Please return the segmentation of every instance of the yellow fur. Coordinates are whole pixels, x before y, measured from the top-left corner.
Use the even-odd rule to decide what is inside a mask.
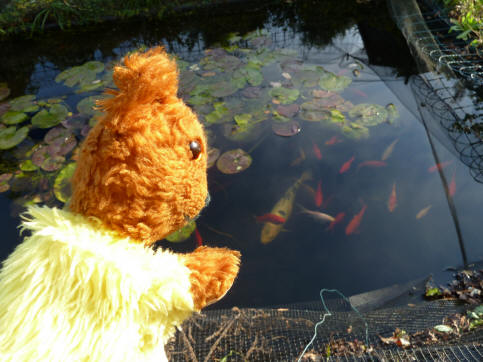
[[[0,278],[0,361],[165,361],[166,357],[163,346],[179,324],[194,311],[193,297],[190,293],[190,270],[184,265],[180,256],[164,250],[156,253],[139,243],[135,243],[102,227],[101,222],[62,210],[34,206],[29,208],[21,228],[30,233],[3,264]]]

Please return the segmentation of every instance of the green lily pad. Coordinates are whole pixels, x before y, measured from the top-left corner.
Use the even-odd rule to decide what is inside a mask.
[[[365,139],[369,137],[369,129],[366,127],[357,123],[353,122],[348,125],[344,125],[342,128],[342,131],[345,136],[356,140],[363,139]]]
[[[387,121],[390,123],[394,123],[400,116],[398,111],[395,105],[391,103],[388,103],[385,108],[387,112],[388,116],[387,117]]]
[[[58,174],[55,179],[53,189],[55,197],[61,202],[66,203],[70,198],[72,194],[71,183],[71,179],[74,173],[76,166],[76,162],[70,163],[60,170]]]
[[[7,98],[10,94],[10,89],[8,87],[7,83],[0,83],[0,101],[1,101]]]
[[[76,138],[72,132],[61,126],[58,126],[48,131],[44,138],[44,140],[48,145],[50,155],[56,155],[63,156],[69,153],[77,144]]]
[[[47,145],[42,145],[36,149],[32,156],[32,162],[37,166],[44,170],[49,172],[57,170],[62,167],[62,166],[65,161],[65,157],[58,155],[49,153],[52,152]]]
[[[199,64],[206,70],[212,70],[222,72],[230,72],[234,70],[241,64],[241,60],[239,58],[229,54],[223,49],[218,48],[216,49],[210,49],[206,51],[207,55],[206,57],[200,60]]]
[[[303,103],[300,107],[301,109],[300,117],[305,120],[315,122],[317,122],[330,119],[331,115],[330,110],[325,107],[323,102],[322,104],[315,99],[311,101]]]
[[[330,123],[341,124],[341,125],[345,124],[346,120],[346,118],[339,110],[335,109],[334,109],[330,111],[331,116],[330,117]]]
[[[284,137],[289,137],[293,136],[297,134],[301,131],[301,127],[299,123],[297,121],[293,120],[288,122],[282,123],[276,123],[276,122],[272,124],[272,129],[275,134]]]
[[[313,70],[303,70],[295,72],[292,76],[292,81],[295,86],[299,88],[303,87],[312,88],[316,86],[319,82],[319,80],[321,73],[317,71]]]
[[[273,88],[269,91],[269,95],[273,98],[274,98],[278,101],[283,104],[289,104],[295,102],[298,98],[300,93],[299,90],[295,89],[291,89],[282,87],[275,87],[277,88]]]
[[[0,193],[2,193],[8,191],[10,188],[10,186],[8,182],[12,177],[13,175],[10,173],[5,173],[0,175]]]
[[[263,81],[263,76],[260,70],[260,66],[250,61],[247,65],[236,70],[233,75],[234,78],[244,78],[252,86],[259,86]],[[238,87],[241,88],[244,86],[244,82],[241,83],[242,87]]]
[[[69,87],[73,87],[78,84],[81,90],[85,91],[94,89],[100,87],[102,82],[93,83],[96,81],[96,75],[104,70],[104,63],[97,61],[89,61],[83,65],[70,68],[64,71],[57,75],[55,81],[59,83],[63,81],[65,85]]]
[[[287,117],[289,118],[294,116],[299,110],[300,108],[298,104],[292,104],[285,106],[283,105],[279,105],[276,107],[276,111],[280,116]]]
[[[321,88],[330,91],[339,92],[345,89],[349,85],[351,84],[352,80],[351,78],[344,76],[338,76],[331,72],[325,72],[320,78],[319,85]]]
[[[234,149],[236,150],[231,150],[224,153],[219,157],[216,163],[217,167],[222,173],[227,174],[233,174],[241,172],[248,168],[252,164],[252,159],[250,155],[241,149]]]
[[[3,150],[9,149],[14,147],[23,141],[27,136],[29,129],[26,125],[17,130],[16,126],[12,126],[7,128],[0,130],[0,149]]]
[[[229,109],[226,107],[224,102],[215,102],[213,105],[214,111],[213,111],[205,116],[205,121],[210,124],[215,123],[221,123],[225,121],[225,122],[231,120],[228,116],[230,113]]]
[[[252,121],[252,115],[248,113],[243,113],[245,114],[238,114],[234,116],[235,123],[240,127],[243,128],[247,128]]]
[[[211,94],[214,97],[226,97],[235,93],[238,89],[237,85],[232,82],[226,81],[221,81],[217,83],[212,85]]]
[[[96,95],[98,96],[93,96],[87,97],[78,102],[77,106],[76,107],[79,112],[85,115],[92,116],[97,116],[102,115],[101,111],[95,108],[96,106],[96,101],[100,99],[100,96]]]
[[[220,155],[220,150],[216,148],[210,148],[208,151],[208,157],[207,164],[207,168],[209,168],[213,166]]]
[[[16,111],[28,113],[30,112],[34,112],[38,111],[39,107],[34,101],[37,97],[34,95],[26,95],[19,97],[15,98],[9,102],[11,107],[11,110]]]
[[[388,116],[388,111],[382,106],[375,104],[371,104],[363,103],[353,107],[349,112],[349,116],[353,118],[357,118],[356,122],[368,127],[377,125],[381,123],[385,122]]]
[[[21,171],[28,172],[34,171],[38,170],[38,166],[37,166],[29,159],[30,160],[26,160],[20,163],[19,167]]]
[[[172,233],[165,238],[167,241],[177,243],[177,242],[181,242],[187,240],[194,231],[196,228],[196,222],[193,220],[186,225],[182,228]]]
[[[7,102],[2,102],[4,103],[0,103],[0,116],[1,116],[7,112],[10,108],[10,104]]]
[[[41,128],[50,128],[62,122],[68,115],[69,111],[64,105],[60,104],[53,104],[49,110],[44,109],[37,113],[32,119],[32,125]]]
[[[28,117],[25,113],[17,111],[8,111],[1,117],[1,121],[5,124],[10,125],[21,123],[28,119]]]
[[[260,87],[248,87],[244,89],[243,90],[241,93],[243,97],[251,99],[259,98],[262,95],[263,91]]]

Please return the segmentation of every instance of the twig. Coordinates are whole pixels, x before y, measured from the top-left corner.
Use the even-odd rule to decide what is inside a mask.
[[[223,326],[216,332],[212,335],[206,338],[205,341],[207,341],[219,334],[219,336],[215,342],[211,347],[207,355],[204,360],[204,362],[208,362],[209,361],[211,356],[214,352],[222,339],[226,336],[228,332],[241,315],[241,313],[238,308],[234,307],[233,310],[237,309],[239,313],[231,320],[227,323],[225,327],[223,329]]]
[[[187,350],[189,354],[188,359],[189,361],[198,362],[198,360],[190,342],[188,338],[182,329],[180,327],[179,331],[187,348]]]

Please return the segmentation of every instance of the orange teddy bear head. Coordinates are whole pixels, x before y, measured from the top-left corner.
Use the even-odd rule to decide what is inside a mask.
[[[124,58],[124,65],[115,66],[113,78],[119,90],[107,90],[109,97],[97,103],[106,113],[89,133],[83,144],[72,181],[73,193],[69,207],[74,212],[100,219],[108,228],[139,242],[149,245],[184,226],[190,220],[197,216],[208,200],[206,168],[207,164],[207,145],[203,129],[196,116],[177,96],[178,86],[178,74],[175,60],[169,58],[162,48],[158,47],[143,53],[135,53]]]

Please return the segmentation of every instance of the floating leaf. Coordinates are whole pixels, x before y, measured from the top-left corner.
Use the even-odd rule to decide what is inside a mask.
[[[387,121],[390,123],[392,123],[400,117],[399,113],[395,105],[391,103],[388,103],[385,108],[387,112],[388,116],[387,117]]]
[[[282,105],[278,105],[276,108],[276,112],[280,115],[286,117],[293,117],[299,110],[299,105],[295,104],[293,104],[286,106]]]
[[[81,130],[85,127],[88,122],[89,118],[87,115],[79,113],[68,117],[60,123],[65,127],[65,128],[73,130]]]
[[[231,120],[229,119],[231,118],[227,117],[230,113],[229,109],[226,107],[224,102],[215,102],[213,105],[214,111],[213,111],[204,117],[207,123],[220,123],[225,122]]]
[[[453,331],[454,330],[450,327],[446,325],[436,325],[434,328],[436,331],[444,333],[452,333]]]
[[[330,118],[330,122],[343,125],[346,121],[346,119],[344,115],[338,110],[336,109],[334,109],[330,111],[331,116]]]
[[[179,230],[172,233],[165,238],[170,242],[175,242],[173,243],[181,242],[187,240],[194,231],[196,228],[196,222],[193,220],[189,222],[189,223]]]
[[[32,119],[32,125],[41,128],[50,128],[58,124],[66,118],[69,112],[67,108],[63,105],[59,104],[53,104],[49,110],[44,109],[37,113]]]
[[[226,97],[235,93],[238,89],[237,85],[231,82],[227,81],[221,81],[217,83],[212,85],[211,94],[212,96],[217,97]]]
[[[96,101],[100,99],[100,96],[96,95],[98,96],[93,96],[87,97],[78,102],[77,107],[76,107],[79,112],[85,115],[92,116],[98,116],[102,114],[101,110],[95,109],[96,105]]]
[[[301,70],[303,71],[298,71],[293,74],[293,76],[291,76],[293,84],[297,87],[306,87],[310,88],[315,87],[319,82],[320,74],[321,73],[314,70]]]
[[[349,112],[349,116],[353,118],[357,118],[356,122],[368,127],[377,125],[386,121],[388,114],[387,110],[382,106],[375,104],[371,104],[364,103],[354,106]]]
[[[0,103],[0,116],[1,116],[7,112],[10,108],[10,104],[7,102],[2,102],[4,103]]]
[[[252,118],[252,115],[248,113],[244,113],[246,114],[239,114],[234,116],[234,119],[236,123],[239,127],[244,128],[248,127],[251,122]]]
[[[63,156],[67,154],[76,146],[77,142],[76,138],[70,131],[63,127],[59,126],[51,129],[47,133],[44,138],[44,140],[49,146],[49,155],[58,155]]]
[[[295,102],[299,96],[300,92],[296,89],[291,89],[283,87],[279,87],[275,88],[272,88],[269,92],[270,96],[283,104],[289,104]]]
[[[243,89],[242,93],[243,97],[248,98],[257,98],[261,96],[263,91],[262,90],[260,87],[248,87],[244,89]]]
[[[213,166],[220,155],[220,150],[216,148],[210,148],[208,152],[208,154],[207,167],[209,168]]]
[[[248,168],[252,164],[252,159],[250,155],[241,149],[235,149],[224,153],[219,157],[216,164],[218,169],[225,174],[233,174],[241,172]]]
[[[440,296],[442,294],[439,288],[438,287],[434,287],[432,288],[428,288],[425,293],[425,297],[433,297]]]
[[[0,150],[10,149],[14,147],[23,141],[27,136],[29,129],[26,125],[17,130],[16,126],[12,126],[7,128],[0,130]]]
[[[71,185],[71,179],[74,173],[76,167],[76,163],[70,163],[63,168],[62,168],[56,177],[54,183],[53,189],[55,197],[60,201],[64,203],[68,201],[71,196],[72,192]]]
[[[43,146],[38,147],[32,156],[32,162],[38,166],[42,169],[46,171],[54,171],[59,169],[65,161],[65,157],[54,154],[56,153],[51,154],[52,150],[46,145],[41,145]]]
[[[339,92],[343,90],[352,82],[351,78],[344,76],[338,76],[331,72],[326,72],[320,77],[319,86],[325,90]]]
[[[19,166],[20,170],[26,172],[36,171],[39,168],[30,160],[26,160],[22,162],[21,162]]]
[[[34,112],[38,111],[39,107],[34,101],[36,97],[35,95],[23,95],[25,96],[18,97],[14,99],[9,102],[10,104],[11,110],[16,111],[28,113],[30,112]]]
[[[368,138],[369,136],[369,132],[368,128],[357,123],[353,122],[349,124],[351,125],[344,125],[342,128],[343,134],[349,138],[355,139],[359,139]]]
[[[17,111],[8,111],[1,117],[1,121],[5,124],[10,125],[21,123],[28,119],[28,117],[25,113]]]
[[[0,193],[2,193],[8,191],[10,188],[10,186],[8,182],[12,177],[13,175],[10,173],[5,173],[0,175]]]
[[[98,80],[96,84],[96,75],[104,70],[104,63],[97,61],[89,61],[83,65],[70,68],[64,71],[57,75],[55,79],[56,82],[61,82],[63,81],[65,85],[69,87],[74,87],[77,83],[80,87],[81,91],[85,91],[94,89],[99,87],[102,85],[102,81]]]
[[[10,89],[8,87],[7,83],[0,83],[0,101],[1,101],[7,98],[10,94]]]
[[[272,125],[272,129],[274,133],[280,136],[287,137],[293,136],[299,133],[301,129],[300,125],[297,121],[293,120],[288,122],[282,123],[278,123],[274,122]]]
[[[312,101],[303,103],[300,108],[301,108],[301,112],[300,117],[305,120],[310,121],[316,122],[330,119],[331,115],[330,111],[320,104],[314,100]]]

